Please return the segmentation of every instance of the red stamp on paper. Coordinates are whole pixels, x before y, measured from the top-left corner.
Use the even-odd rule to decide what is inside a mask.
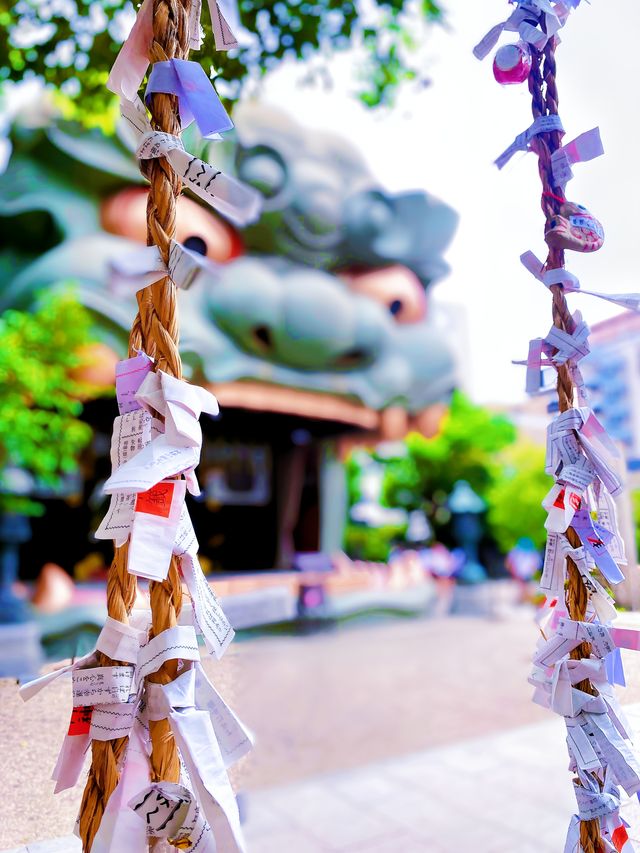
[[[559,492],[554,502],[553,506],[557,508],[564,509],[565,507],[564,499],[565,495],[565,490],[563,489],[559,491]]]
[[[167,518],[169,517],[175,484],[172,482],[160,482],[147,491],[138,494],[135,507],[135,512],[141,512]]]
[[[73,708],[68,731],[70,736],[88,734],[90,729],[93,706],[78,706]]]

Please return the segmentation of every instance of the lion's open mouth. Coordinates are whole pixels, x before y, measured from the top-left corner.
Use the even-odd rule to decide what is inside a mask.
[[[253,381],[210,383],[209,388],[217,397],[222,408],[242,409],[297,416],[302,418],[341,423],[372,434],[372,438],[376,437],[385,440],[402,439],[408,432],[416,430],[428,435],[435,434],[444,409],[444,404],[435,403],[412,415],[399,407],[390,407],[381,411],[377,411],[353,400],[332,394],[284,387],[273,384]]]

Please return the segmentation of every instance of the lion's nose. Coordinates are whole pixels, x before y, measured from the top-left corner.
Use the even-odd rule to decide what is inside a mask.
[[[258,276],[254,267],[249,275],[243,275],[241,268],[246,263],[243,259],[235,263],[236,270],[226,269],[224,280],[212,289],[209,300],[209,310],[214,320],[240,347],[261,357],[299,369],[316,370],[355,369],[373,360],[380,345],[384,312],[374,305],[369,309],[363,297],[354,297],[338,280],[321,272],[297,268],[296,274],[280,278],[262,270]]]

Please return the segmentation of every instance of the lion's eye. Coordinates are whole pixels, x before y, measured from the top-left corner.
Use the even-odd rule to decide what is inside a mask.
[[[185,248],[203,256],[207,256],[207,243],[201,236],[188,236],[184,241]]]
[[[353,292],[366,296],[383,304],[398,323],[412,323],[419,322],[425,318],[427,309],[425,290],[415,275],[405,267],[398,265],[366,271],[344,271],[339,274]]]

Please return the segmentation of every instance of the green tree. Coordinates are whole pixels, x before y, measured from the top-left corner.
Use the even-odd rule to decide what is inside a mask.
[[[210,25],[205,27],[206,37],[200,53],[196,55],[202,65],[224,81],[224,95],[235,97],[247,82],[268,72],[286,58],[323,58],[326,73],[331,52],[359,46],[364,52],[364,62],[359,71],[359,98],[369,106],[390,102],[399,86],[405,81],[426,82],[420,50],[422,27],[443,19],[440,5],[432,0],[374,0],[364,11],[352,0],[239,0],[239,12],[243,27],[253,36],[251,44],[229,53],[215,51]],[[130,0],[19,0],[9,4],[0,4],[0,26],[8,37],[0,41],[0,79],[20,80],[34,72],[75,100],[77,117],[103,116],[113,98],[104,87],[110,68],[133,17],[134,7]],[[208,24],[208,11],[203,11],[203,23]]]
[[[8,310],[0,319],[0,487],[8,467],[26,469],[39,484],[55,488],[61,476],[77,469],[79,454],[91,439],[91,428],[79,419],[83,407],[81,400],[95,394],[95,390],[74,377],[74,372],[84,363],[80,350],[91,342],[91,321],[88,313],[68,291],[56,294],[47,294],[33,313]],[[0,510],[38,512],[38,504],[1,492],[0,497]]]
[[[472,403],[462,392],[455,392],[437,434],[429,439],[417,433],[409,435],[404,442],[405,452],[391,458],[377,456],[375,451],[370,452],[385,468],[382,497],[385,506],[424,510],[431,522],[437,539],[447,542],[450,517],[447,500],[457,480],[466,480],[487,504],[487,531],[502,553],[506,553],[526,536],[541,550],[545,542],[544,522],[546,515],[541,503],[552,481],[545,473],[545,449],[525,440],[517,441],[517,430],[508,418]],[[350,524],[347,531],[346,547],[359,556],[367,554],[369,559],[385,559],[391,544],[404,536],[404,529],[372,528]],[[347,469],[351,504],[359,499],[358,483],[361,460],[357,452],[350,457]],[[640,492],[637,492],[636,511],[640,518]]]
[[[385,475],[384,500],[387,505],[404,507],[409,510],[423,508],[438,524],[438,510],[458,480],[466,480],[481,497],[486,498],[488,490],[500,473],[500,464],[496,454],[516,440],[516,429],[508,418],[472,403],[463,393],[458,391],[453,394],[450,407],[441,422],[438,434],[431,438],[415,433],[406,438],[406,455],[388,461]]]
[[[500,474],[487,489],[486,498],[488,504],[487,519],[491,535],[502,553],[506,553],[514,547],[520,538],[529,538],[538,549],[544,549],[546,537],[544,525],[546,514],[541,502],[552,484],[551,478],[545,474],[545,449],[524,440],[505,449],[500,456]]]
[[[395,543],[403,540],[406,532],[406,526],[394,526],[386,525],[379,527],[370,527],[362,524],[348,523],[346,527],[344,546],[349,556],[355,559],[377,562],[386,562],[389,558],[392,547]]]

